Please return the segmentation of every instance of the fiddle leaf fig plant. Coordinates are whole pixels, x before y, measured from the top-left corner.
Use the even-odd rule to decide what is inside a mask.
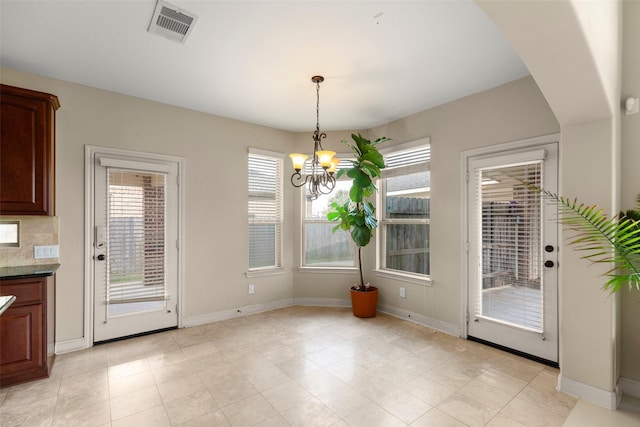
[[[349,193],[349,200],[343,204],[335,202],[331,205],[332,209],[327,214],[328,220],[338,222],[333,231],[341,230],[348,231],[357,248],[359,271],[359,284],[354,288],[364,291],[368,289],[364,281],[362,266],[361,249],[369,244],[377,226],[376,212],[375,207],[369,199],[374,195],[377,189],[373,182],[375,178],[380,177],[381,169],[385,168],[384,159],[377,149],[377,145],[391,139],[384,137],[371,141],[358,134],[351,134],[353,142],[343,140],[342,143],[350,147],[354,154],[351,168],[338,170],[337,179],[345,174],[353,181]]]
[[[596,205],[587,205],[580,203],[575,199],[569,199],[550,192],[538,186],[527,184],[529,188],[542,193],[546,197],[556,202],[560,210],[560,222],[575,233],[569,240],[569,244],[574,246],[576,250],[585,252],[582,258],[594,263],[612,264],[612,268],[603,274],[608,278],[602,289],[615,293],[625,286],[640,290],[640,195],[636,201],[636,208],[622,212],[617,216],[607,216],[604,211]]]

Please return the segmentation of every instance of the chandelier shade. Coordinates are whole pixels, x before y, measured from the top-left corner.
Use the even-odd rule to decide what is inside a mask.
[[[320,132],[319,121],[319,95],[320,83],[324,81],[324,77],[320,76],[313,76],[311,80],[316,84],[316,128],[312,136],[314,143],[313,155],[311,159],[311,164],[309,168],[305,169],[304,165],[309,156],[299,153],[290,154],[295,172],[291,175],[291,183],[296,187],[308,186],[309,193],[312,199],[316,199],[322,194],[328,194],[334,189],[336,181],[335,174],[340,159],[334,158],[336,153],[334,151],[326,150],[322,147],[322,139],[326,138],[326,133]]]

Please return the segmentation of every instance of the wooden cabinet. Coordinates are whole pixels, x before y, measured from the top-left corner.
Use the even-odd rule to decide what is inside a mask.
[[[58,99],[54,95],[0,84],[0,214],[9,215],[55,215],[55,112],[59,107]]]
[[[53,358],[54,326],[53,312],[54,276],[5,279],[0,280],[0,295],[13,295],[17,297],[13,303],[0,317],[0,386],[7,386],[27,381],[48,377]]]

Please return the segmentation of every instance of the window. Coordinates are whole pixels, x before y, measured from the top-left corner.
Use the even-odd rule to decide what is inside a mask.
[[[419,277],[428,276],[430,273],[429,256],[430,226],[430,148],[427,141],[421,139],[420,144],[412,143],[398,147],[394,147],[394,151],[385,153],[386,168],[382,172],[380,183],[380,202],[378,211],[380,215],[379,264],[380,270]]]
[[[307,267],[336,268],[355,268],[355,246],[348,232],[341,230],[333,232],[336,223],[327,220],[327,213],[334,201],[343,204],[348,200],[348,195],[351,183],[349,179],[336,181],[336,186],[330,194],[320,196],[316,199],[312,199],[307,186],[304,187],[304,193],[302,220],[303,230],[303,255],[302,266]],[[352,166],[350,161],[339,154],[335,156],[341,159],[338,169]],[[305,165],[305,173],[311,173],[308,160]]]
[[[250,271],[276,269],[282,267],[282,233],[283,211],[282,191],[283,181],[283,156],[278,153],[273,153],[250,148],[248,158],[248,210],[249,254],[248,267]]]

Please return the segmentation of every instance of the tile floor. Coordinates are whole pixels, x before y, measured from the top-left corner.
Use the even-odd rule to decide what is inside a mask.
[[[591,418],[588,411],[576,415],[574,408],[585,404],[554,390],[558,370],[478,344],[453,337],[383,314],[371,319],[359,319],[352,316],[350,309],[305,307],[291,307],[279,310],[97,346],[90,349],[58,356],[51,378],[0,390],[0,426],[69,426],[113,427],[130,426],[385,426],[560,426],[570,417],[578,424],[593,419],[605,426],[614,426],[616,411],[600,411],[598,417]]]

